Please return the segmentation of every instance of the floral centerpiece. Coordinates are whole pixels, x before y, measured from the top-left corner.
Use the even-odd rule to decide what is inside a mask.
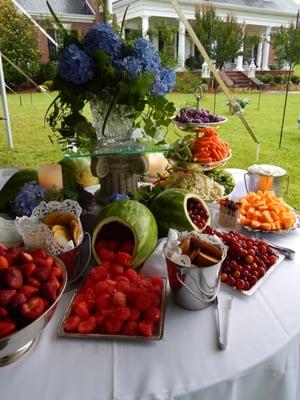
[[[107,23],[99,23],[93,26],[81,40],[66,31],[54,15],[57,23],[63,32],[64,42],[59,63],[58,72],[53,83],[53,89],[59,92],[48,112],[47,119],[59,142],[66,148],[77,148],[87,150],[98,148],[108,143],[125,143],[131,142],[137,137],[157,143],[163,142],[172,117],[175,111],[175,106],[164,97],[173,87],[175,83],[175,73],[173,69],[164,68],[157,52],[149,41],[140,37],[133,40],[126,40],[121,37],[122,30]],[[83,112],[84,107],[88,102],[91,106],[93,123],[89,122]]]

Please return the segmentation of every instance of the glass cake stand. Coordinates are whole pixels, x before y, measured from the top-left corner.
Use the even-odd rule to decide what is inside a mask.
[[[84,157],[91,156],[91,170],[92,174],[100,179],[101,184],[95,194],[96,201],[101,204],[107,203],[112,196],[116,194],[126,194],[134,192],[138,186],[138,182],[142,176],[147,174],[149,167],[149,162],[146,156],[147,153],[162,153],[172,149],[171,145],[155,145],[152,143],[144,144],[132,142],[123,143],[106,144],[91,152],[66,154],[66,158]]]

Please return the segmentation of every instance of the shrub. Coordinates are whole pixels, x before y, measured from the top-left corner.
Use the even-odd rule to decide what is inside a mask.
[[[202,85],[203,82],[201,78],[199,73],[193,73],[189,71],[185,71],[181,72],[177,72],[176,77],[176,84],[174,90],[175,91],[185,93],[193,93],[195,90],[197,86]],[[205,90],[204,87],[203,90]]]
[[[200,69],[202,68],[201,60],[197,57],[193,56],[189,56],[186,60],[185,63],[185,67],[189,69],[189,70]]]
[[[274,76],[274,78],[273,78],[275,83],[277,84],[281,84],[282,82],[282,76]]]
[[[291,78],[292,83],[297,84],[299,83],[300,79],[300,77],[296,75],[292,75]]]
[[[39,71],[35,79],[38,84],[40,84],[46,81],[53,81],[54,78],[57,72],[58,65],[57,61],[49,61],[47,62],[41,62],[40,65]]]
[[[42,86],[48,90],[50,90],[52,88],[53,82],[52,80],[47,80],[43,82],[42,85]]]

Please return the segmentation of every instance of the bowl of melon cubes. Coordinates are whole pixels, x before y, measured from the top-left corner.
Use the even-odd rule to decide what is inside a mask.
[[[250,192],[244,197],[240,199],[241,205],[239,223],[245,228],[249,230],[254,230],[266,232],[279,233],[289,232],[291,230],[297,227],[297,215],[293,209],[284,201],[282,197],[277,197],[273,191],[260,191],[256,192]]]

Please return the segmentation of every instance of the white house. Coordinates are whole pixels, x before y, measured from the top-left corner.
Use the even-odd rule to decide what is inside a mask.
[[[272,30],[284,25],[289,25],[291,21],[296,20],[297,12],[297,7],[294,1],[290,0],[215,0],[211,1],[187,0],[178,0],[178,4],[187,18],[192,22],[195,18],[195,6],[199,4],[212,3],[216,8],[218,16],[223,17],[230,13],[234,15],[239,23],[244,24],[246,33],[257,33],[261,34],[261,41],[256,49],[256,64],[258,69],[265,70],[269,70],[270,51],[270,44],[268,40]],[[113,11],[119,24],[121,23],[126,7],[131,3],[126,16],[125,28],[135,30],[141,30],[145,37],[150,27],[156,23],[163,20],[178,26],[178,39],[176,42],[180,67],[184,68],[185,61],[189,56],[194,55],[194,46],[187,34],[184,26],[178,17],[174,9],[168,0],[117,0],[113,2]],[[243,57],[239,56],[235,61],[235,68],[238,70],[243,70]],[[154,39],[154,45],[158,48],[158,41]]]

